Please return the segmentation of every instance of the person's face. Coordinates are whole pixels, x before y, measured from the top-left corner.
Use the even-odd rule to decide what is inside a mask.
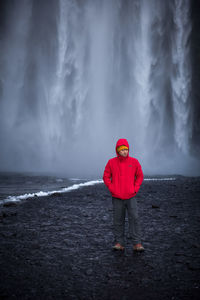
[[[127,157],[128,153],[128,150],[126,149],[122,149],[124,150],[120,150],[119,153],[121,156],[126,157]]]

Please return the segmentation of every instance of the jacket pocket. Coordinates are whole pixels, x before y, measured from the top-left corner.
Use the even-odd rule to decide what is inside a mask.
[[[114,192],[114,188],[112,182],[109,187],[109,190],[112,194]]]
[[[135,186],[134,189],[135,187],[135,193],[139,193],[138,192],[140,188],[139,186]]]
[[[131,194],[135,193],[135,188],[133,183],[130,183],[129,187],[129,191]]]

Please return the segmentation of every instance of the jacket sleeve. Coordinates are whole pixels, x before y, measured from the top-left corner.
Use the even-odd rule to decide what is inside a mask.
[[[143,173],[141,166],[138,160],[138,163],[135,176],[135,190],[136,194],[138,192],[143,181],[144,176]]]
[[[106,164],[103,176],[103,180],[105,184],[108,188],[108,190],[110,186],[112,182],[111,183],[112,173],[110,166],[110,164],[109,160],[107,164]]]

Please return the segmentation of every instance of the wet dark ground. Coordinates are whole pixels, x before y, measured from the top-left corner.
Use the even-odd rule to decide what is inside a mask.
[[[142,253],[133,253],[131,241],[127,237],[126,250],[123,254],[112,251],[113,240],[112,229],[112,203],[109,193],[103,184],[87,187],[64,194],[59,194],[47,197],[29,199],[16,205],[1,208],[0,219],[0,299],[125,299],[198,299],[200,292],[200,178],[189,178],[179,177],[174,181],[145,181],[137,196],[141,226],[143,234],[142,242],[146,250]],[[128,223],[126,223],[126,233],[128,237]]]

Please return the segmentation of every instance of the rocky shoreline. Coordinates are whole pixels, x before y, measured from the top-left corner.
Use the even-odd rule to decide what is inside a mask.
[[[1,276],[0,285],[0,299],[109,299],[113,300],[146,299],[198,299],[200,292],[200,185],[200,178],[184,177],[179,176],[175,181],[145,181],[137,195],[141,225],[143,235],[142,242],[145,248],[144,253],[134,253],[128,235],[128,226],[126,221],[126,249],[124,253],[113,252],[111,248],[113,244],[112,225],[112,202],[108,191],[103,184],[86,187],[63,194],[55,194],[48,197],[37,197],[15,204],[8,203],[0,208],[0,272]]]

